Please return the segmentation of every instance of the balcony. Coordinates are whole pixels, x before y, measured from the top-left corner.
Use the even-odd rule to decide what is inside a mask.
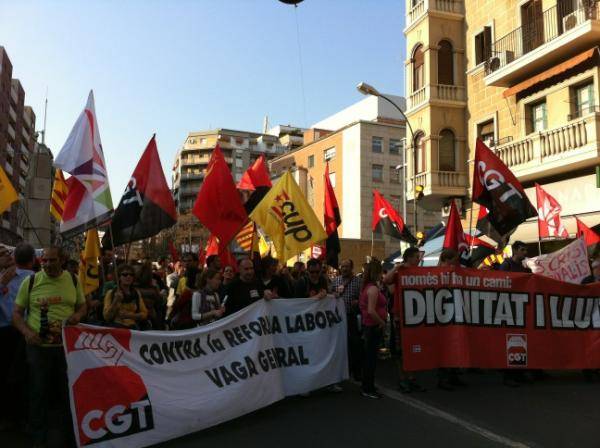
[[[6,173],[9,177],[13,175],[13,168],[11,164],[7,163],[5,163],[4,168]]]
[[[430,102],[437,105],[450,105],[454,104],[463,106],[466,105],[466,96],[465,89],[463,86],[434,84],[432,85],[428,85],[409,95],[407,103],[407,111],[413,110],[429,101]]]
[[[15,153],[15,151],[11,144],[9,143],[7,143],[6,149],[8,154],[12,157],[14,157]]]
[[[21,147],[21,153],[29,157],[30,153],[30,151],[26,145],[24,144],[22,144]]]
[[[11,88],[11,98],[14,104],[17,105],[18,103],[18,93],[16,89],[15,88]]]
[[[21,192],[22,191],[25,189],[26,185],[26,179],[21,176],[19,176],[19,184],[21,188]]]
[[[205,175],[204,173],[182,173],[181,176],[181,181],[198,180],[203,180]]]
[[[8,133],[9,135],[12,139],[14,141],[16,137],[16,133],[15,130],[11,124],[8,124]]]
[[[420,0],[410,9],[406,15],[406,27],[407,29],[415,23],[428,12],[460,15],[464,15],[464,1],[460,0]]]
[[[17,117],[16,113],[11,104],[9,107],[9,115],[12,123],[16,123]]]
[[[22,137],[25,141],[29,141],[30,139],[30,135],[28,132],[27,128],[24,126],[22,126],[21,131]]]
[[[586,116],[569,122],[563,126],[533,134],[521,139],[496,147],[496,153],[521,181],[529,181],[600,164],[600,112],[594,111]]]
[[[25,173],[28,173],[29,171],[29,167],[27,163],[23,160],[20,160],[20,170]]]
[[[561,3],[550,8],[543,12],[537,19],[522,25],[496,41],[492,45],[490,58],[485,62],[485,82],[487,86],[507,87],[571,56],[598,44],[600,40],[600,2],[596,1],[584,7],[580,1],[575,9],[571,3]]]
[[[179,193],[180,197],[185,196],[193,196],[195,197],[198,193],[200,187],[181,187],[179,191]]]
[[[30,113],[26,110],[23,115],[23,118],[27,128],[31,129],[32,127],[32,121]]]
[[[425,197],[432,196],[442,197],[455,196],[464,196],[467,192],[467,187],[468,180],[466,172],[450,171],[426,171],[416,175],[416,179],[411,176],[411,178],[407,185],[407,200],[414,200],[414,185],[420,185],[424,187],[423,193]]]

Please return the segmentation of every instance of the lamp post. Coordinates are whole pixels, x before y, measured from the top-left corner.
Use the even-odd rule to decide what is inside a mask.
[[[371,95],[382,98],[392,105],[400,114],[404,119],[411,135],[411,140],[413,147],[413,200],[414,204],[413,209],[413,227],[416,235],[417,229],[417,202],[416,179],[416,148],[414,145],[415,139],[412,127],[408,119],[405,114],[399,106],[389,98],[382,94],[374,87],[364,82],[362,82],[357,85],[357,90],[364,95]],[[406,145],[404,145],[403,152],[403,165],[405,162],[405,157]],[[404,197],[407,189],[404,186]],[[406,182],[404,182],[404,183],[406,187]]]

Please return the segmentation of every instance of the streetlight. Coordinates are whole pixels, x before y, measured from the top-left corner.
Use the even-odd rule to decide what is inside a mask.
[[[417,195],[421,192],[423,187],[421,187],[419,193],[417,192],[416,179],[416,150],[414,134],[411,124],[405,114],[399,106],[389,98],[382,94],[374,87],[364,82],[362,82],[357,85],[357,90],[364,95],[371,95],[382,98],[392,105],[401,115],[403,117],[411,135],[411,139],[413,146],[413,200],[414,204],[413,209],[413,224],[414,232],[417,233]],[[403,152],[403,166],[405,163],[405,157],[406,145],[404,145]],[[406,181],[404,181],[403,194],[406,195]],[[406,211],[404,211],[405,215],[406,217]]]

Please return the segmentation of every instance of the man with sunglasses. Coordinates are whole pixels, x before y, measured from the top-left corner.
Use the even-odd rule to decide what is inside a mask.
[[[322,264],[320,260],[316,259],[310,259],[307,263],[307,267],[308,277],[301,277],[296,281],[294,298],[310,298],[321,299],[327,296],[328,284],[326,277],[322,273]]]
[[[61,446],[72,444],[73,438],[68,397],[68,387],[65,357],[62,346],[62,324],[77,325],[86,312],[85,298],[80,284],[72,274],[62,269],[65,258],[60,247],[50,247],[43,250],[42,271],[30,276],[23,281],[18,292],[13,312],[13,324],[23,335],[27,343],[26,352],[30,374],[28,385],[30,396],[30,427],[33,439],[33,446],[46,446],[48,430],[48,413],[52,395],[56,396],[62,419],[62,433],[70,437]],[[50,389],[56,389],[59,393],[53,394]]]

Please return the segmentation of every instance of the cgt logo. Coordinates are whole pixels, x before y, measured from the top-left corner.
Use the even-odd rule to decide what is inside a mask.
[[[107,363],[113,365],[117,365],[125,351],[130,351],[130,343],[131,335],[130,330],[124,329],[100,329],[89,327],[84,327],[76,326],[74,327],[65,327],[65,333],[67,353],[84,350],[88,350],[95,354],[98,358],[102,359]]]
[[[123,366],[107,366],[99,368],[85,370],[73,385],[73,392],[80,446],[85,446],[126,436],[154,429],[154,421],[151,403],[144,384],[140,376],[127,367]]]
[[[523,334],[506,334],[507,360],[507,365],[510,367],[527,367],[527,335]]]

